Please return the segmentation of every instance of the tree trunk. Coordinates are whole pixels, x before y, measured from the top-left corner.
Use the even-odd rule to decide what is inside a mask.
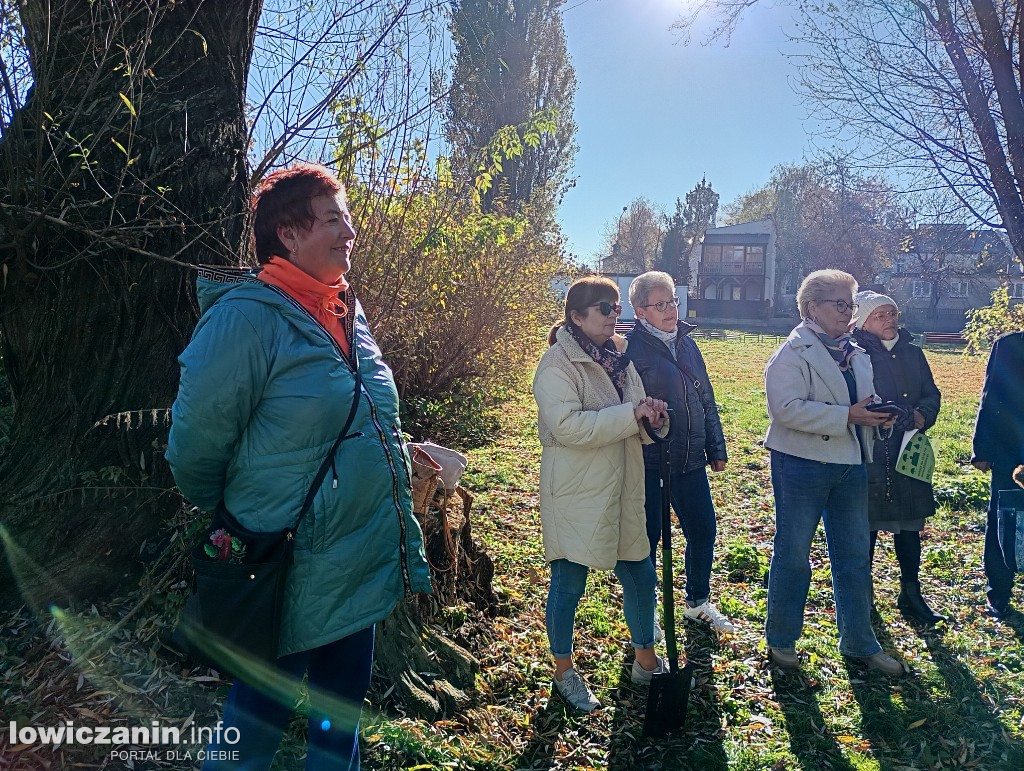
[[[178,384],[177,356],[187,341],[196,318],[192,264],[236,262],[248,192],[244,93],[261,0],[157,0],[147,3],[67,0],[21,5],[35,87],[0,142],[0,245],[4,281],[0,299],[0,343],[15,409],[8,447],[0,462],[0,524],[15,582],[0,574],[0,604],[27,598],[34,604],[103,594],[139,566],[140,546],[179,503],[162,457],[170,407]]]
[[[472,685],[481,665],[471,651],[477,648],[486,618],[495,615],[498,603],[492,588],[493,563],[472,539],[471,518],[472,497],[460,486],[456,495],[445,497],[439,493],[421,519],[426,553],[431,567],[435,595],[423,596],[400,603],[393,614],[380,626],[377,641],[376,666],[394,688],[394,697],[408,713],[432,721],[466,711],[473,704]]]
[[[1013,173],[999,128],[994,117],[990,98],[972,64],[965,40],[954,21],[952,9],[948,0],[937,0],[935,4],[937,17],[933,16],[931,22],[945,45],[947,53],[964,91],[964,104],[981,146],[991,182],[992,192],[1001,220],[1011,244],[1019,260],[1024,251],[1024,203],[1019,185],[1023,181]],[[1000,103],[1003,114],[1005,135],[1008,139],[1015,136],[1012,146],[1019,147],[1024,128],[1012,119],[1021,111]],[[990,59],[993,53],[983,49],[981,54],[995,70],[999,63]]]
[[[21,6],[36,86],[0,142],[0,164],[8,181],[0,183],[0,345],[15,409],[7,448],[0,460],[0,533],[7,558],[0,576],[0,608],[27,601],[35,609],[106,595],[142,566],[144,542],[159,549],[157,534],[181,502],[162,456],[179,375],[176,360],[197,320],[192,264],[237,262],[248,198],[244,93],[261,0],[152,0],[146,4],[112,0],[67,0]],[[471,540],[468,493],[424,515],[424,526],[438,594],[405,602],[381,628],[379,666],[395,685],[396,695],[421,715],[440,715],[464,708],[478,664],[470,652],[484,616],[494,613],[491,560]],[[456,625],[448,609],[469,614]]]

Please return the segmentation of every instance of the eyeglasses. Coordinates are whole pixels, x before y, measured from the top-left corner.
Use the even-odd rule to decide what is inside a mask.
[[[834,300],[822,300],[821,303],[834,303],[838,312],[841,313],[845,313],[848,311],[855,312],[860,308],[859,304],[853,303],[849,303],[841,299]]]
[[[622,311],[622,307],[621,304],[614,304],[607,301],[602,301],[586,307],[589,308],[597,308],[602,315],[608,316],[613,314],[620,315]]]
[[[677,296],[673,296],[671,300],[661,301],[657,303],[639,306],[645,308],[655,307],[658,312],[664,312],[669,307],[678,307],[679,303],[679,299]]]
[[[879,310],[870,314],[869,318],[873,318],[879,320],[898,320],[902,316],[900,312],[895,310],[889,311],[883,311]]]

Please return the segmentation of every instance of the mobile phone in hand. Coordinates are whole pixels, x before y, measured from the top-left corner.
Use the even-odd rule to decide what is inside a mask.
[[[886,413],[897,417],[907,414],[907,409],[903,406],[891,401],[865,405],[865,407],[868,411]]]

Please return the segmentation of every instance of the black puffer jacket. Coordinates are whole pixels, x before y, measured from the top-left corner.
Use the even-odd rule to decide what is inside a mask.
[[[704,466],[710,461],[727,460],[726,443],[713,391],[702,355],[689,334],[695,327],[680,320],[674,360],[666,344],[646,331],[639,322],[627,336],[629,343],[626,353],[639,373],[647,395],[667,401],[672,411],[673,437],[671,447],[672,473],[688,472]],[[647,469],[658,468],[659,458],[657,445],[644,445],[644,456]]]
[[[935,383],[923,350],[912,342],[914,338],[906,329],[900,329],[896,344],[891,351],[886,349],[878,337],[863,330],[856,330],[853,337],[869,354],[873,368],[875,392],[882,400],[895,402],[923,414],[925,431],[934,425],[940,408],[941,394]],[[869,521],[883,522],[924,518],[935,514],[935,503],[931,485],[895,471],[904,431],[914,428],[912,418],[903,423],[898,423],[887,440],[875,439],[874,460],[868,467]]]
[[[990,354],[973,437],[973,460],[987,461],[1007,471],[1024,461],[1024,362],[1024,332],[1004,334],[995,341]]]

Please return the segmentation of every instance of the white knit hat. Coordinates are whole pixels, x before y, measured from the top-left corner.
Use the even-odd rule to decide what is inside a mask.
[[[898,310],[898,304],[890,297],[870,290],[866,290],[857,293],[853,298],[854,304],[860,305],[857,310],[852,319],[854,324],[857,329],[861,329],[865,320],[877,308],[887,305],[891,305]]]

